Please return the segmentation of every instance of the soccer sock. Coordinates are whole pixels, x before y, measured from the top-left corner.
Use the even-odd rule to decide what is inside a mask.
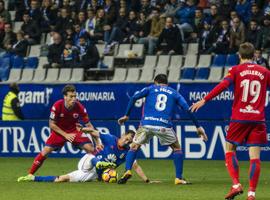
[[[175,172],[176,178],[182,179],[183,167],[183,154],[181,150],[177,150],[173,152],[173,156],[175,168]]]
[[[256,189],[258,182],[260,174],[261,167],[260,160],[261,159],[251,159],[250,161],[249,178],[249,191],[255,192],[256,190]]]
[[[34,181],[37,182],[54,182],[54,180],[58,177],[56,176],[35,176]]]
[[[225,160],[227,169],[234,185],[239,184],[239,168],[238,161],[236,155],[236,153],[234,152],[227,152],[225,155]]]
[[[137,154],[137,150],[129,150],[126,157],[126,167],[125,165],[126,171],[128,170],[131,170],[134,162],[136,158]]]
[[[39,168],[42,164],[43,162],[46,158],[47,157],[43,156],[40,152],[35,158],[33,163],[29,171],[29,174],[34,174]]]
[[[90,162],[91,162],[91,164],[95,167],[97,163],[97,162],[101,161],[95,157],[93,158],[92,158]]]

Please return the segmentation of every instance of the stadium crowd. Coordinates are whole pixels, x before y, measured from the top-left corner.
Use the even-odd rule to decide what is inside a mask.
[[[257,50],[258,64],[268,62],[261,57],[261,53],[270,53],[270,0],[152,0],[36,0],[10,0],[6,10],[5,1],[0,0],[0,56],[15,55],[23,57],[27,56],[29,45],[40,44],[43,33],[48,35],[51,41],[49,45],[42,48],[46,53],[49,63],[43,67],[78,67],[87,69],[98,66],[100,55],[95,44],[100,43],[105,44],[104,55],[111,54],[116,44],[123,43],[133,43],[145,44],[146,54],[183,54],[183,43],[199,43],[199,54],[227,54],[236,53],[240,44],[247,41],[252,43]],[[17,21],[23,22],[18,32],[14,32],[13,25]],[[9,11],[16,11],[13,21]]]

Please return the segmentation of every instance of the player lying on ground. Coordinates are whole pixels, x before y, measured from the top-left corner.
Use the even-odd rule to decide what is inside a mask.
[[[229,69],[229,71],[222,82],[217,85],[205,98],[192,105],[190,109],[194,112],[201,108],[204,104],[212,99],[226,89],[232,84],[234,85],[234,98],[232,110],[232,114],[230,123],[226,138],[226,152],[225,156],[226,166],[233,183],[230,192],[225,197],[225,199],[232,199],[239,194],[244,192],[239,180],[239,167],[236,152],[236,147],[244,143],[249,147],[250,166],[249,177],[249,187],[247,200],[255,200],[255,193],[260,174],[260,156],[261,146],[267,145],[267,139],[265,119],[265,104],[267,88],[270,86],[270,74],[269,70],[262,66],[253,63],[254,48],[251,43],[244,43],[240,45],[239,52],[240,64]]]
[[[18,182],[28,181],[43,182],[80,182],[93,181],[97,179],[101,181],[101,176],[104,169],[96,169],[95,165],[99,161],[107,162],[115,164],[113,166],[108,165],[107,168],[113,167],[117,167],[125,162],[126,156],[129,149],[129,145],[132,141],[135,134],[135,132],[131,130],[127,131],[124,135],[122,135],[120,139],[113,135],[109,134],[99,134],[97,131],[93,132],[90,128],[85,127],[81,130],[89,133],[95,137],[100,137],[101,141],[105,148],[94,156],[91,154],[87,154],[83,156],[80,160],[78,164],[78,169],[70,173],[64,175],[58,176],[38,176],[30,175],[23,177],[18,178]],[[159,181],[154,181],[150,182],[137,162],[134,161],[133,168],[143,181],[147,183],[157,182]]]
[[[118,120],[119,124],[122,124],[129,119],[129,115],[132,107],[137,100],[145,97],[145,103],[143,111],[144,111],[141,121],[140,126],[134,138],[129,151],[127,155],[126,162],[126,171],[125,173],[118,182],[120,185],[126,183],[128,179],[132,176],[131,169],[137,153],[141,145],[148,143],[150,139],[154,136],[158,136],[161,145],[166,145],[171,147],[173,151],[173,156],[175,168],[175,184],[188,184],[189,182],[185,181],[182,176],[183,166],[183,154],[175,132],[172,127],[173,125],[171,120],[173,116],[173,113],[177,106],[178,106],[185,110],[190,116],[197,129],[197,134],[201,137],[206,141],[207,137],[202,127],[200,127],[198,122],[191,112],[189,111],[189,107],[186,101],[177,91],[172,88],[168,86],[168,80],[166,74],[158,74],[154,80],[154,84],[148,87],[146,87],[139,92],[132,96],[129,102],[125,116],[122,117]]]

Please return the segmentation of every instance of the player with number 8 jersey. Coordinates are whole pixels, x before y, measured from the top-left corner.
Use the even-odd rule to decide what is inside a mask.
[[[223,81],[218,84],[205,98],[192,105],[191,110],[196,111],[205,104],[231,85],[232,83],[234,87],[234,99],[232,109],[232,114],[230,123],[226,138],[226,151],[225,156],[226,166],[232,179],[233,185],[229,193],[225,197],[225,199],[232,199],[237,195],[243,193],[243,190],[239,180],[239,170],[238,161],[236,155],[236,147],[241,144],[246,144],[249,148],[250,164],[248,197],[247,200],[255,200],[255,193],[260,173],[260,155],[261,147],[267,144],[265,117],[265,104],[267,88],[270,86],[270,73],[268,69],[253,63],[252,61],[254,53],[254,48],[252,44],[248,43],[243,43],[239,49],[240,64],[229,69],[228,73],[225,77]]]
[[[186,101],[181,94],[172,88],[168,86],[168,82],[166,74],[158,74],[154,80],[154,84],[148,87],[146,87],[139,92],[132,96],[129,102],[125,115],[118,120],[119,124],[121,124],[128,120],[131,109],[134,104],[137,100],[145,97],[145,104],[143,110],[143,114],[141,120],[140,126],[134,138],[129,151],[127,155],[126,162],[126,171],[125,173],[118,182],[120,184],[124,184],[131,176],[131,169],[137,153],[141,145],[148,143],[153,136],[157,136],[161,144],[162,145],[166,145],[171,147],[173,151],[173,155],[175,167],[175,184],[179,185],[182,184],[186,184],[190,183],[183,179],[182,175],[183,167],[183,154],[179,143],[175,133],[172,127],[172,116],[177,105],[187,112],[195,125],[197,129],[197,134],[201,137],[206,141],[207,137],[202,127],[200,127],[196,119],[193,115],[189,110],[189,107]]]

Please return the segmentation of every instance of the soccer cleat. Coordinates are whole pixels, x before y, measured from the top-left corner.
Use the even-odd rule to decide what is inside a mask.
[[[98,169],[102,169],[113,168],[117,167],[115,166],[117,165],[111,162],[110,162],[101,161],[97,162],[95,167]]]
[[[29,175],[20,177],[16,180],[19,182],[29,182],[34,181],[35,176],[30,174]]]
[[[251,191],[249,191],[248,194],[247,200],[255,200],[255,192]]]
[[[235,196],[239,195],[243,193],[243,189],[241,185],[242,184],[237,184],[239,185],[235,185],[231,187],[230,191],[225,197],[225,199],[229,200],[233,200]]]
[[[118,180],[118,184],[125,184],[128,180],[129,179],[132,177],[132,174],[130,170],[127,170],[122,177]]]
[[[175,178],[175,185],[185,185],[192,184],[192,183],[187,181],[184,179]]]

